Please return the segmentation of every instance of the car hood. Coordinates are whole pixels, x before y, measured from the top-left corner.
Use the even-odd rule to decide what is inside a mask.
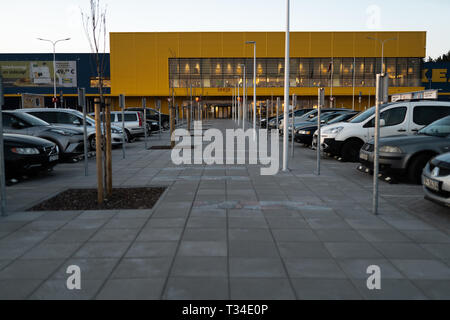
[[[311,123],[307,124],[305,122],[305,124],[298,126],[295,127],[296,130],[307,130],[305,129],[312,130],[317,130],[317,124],[313,125],[315,124],[309,124]]]
[[[443,167],[446,167],[450,169],[450,152],[448,152],[440,155],[434,158],[431,162],[435,165],[441,165],[442,167],[443,163],[445,166]]]
[[[444,137],[439,137],[420,135],[401,135],[403,136],[398,136],[386,137],[380,138],[380,145],[399,146],[399,147],[404,146],[418,144],[423,144],[425,145],[443,141]]]
[[[77,128],[71,127],[66,127],[59,125],[49,125],[51,126],[46,126],[47,129],[57,129],[69,131],[77,132],[77,134],[83,134],[83,129],[81,128],[75,127]]]
[[[17,134],[3,134],[4,140],[4,142],[8,144],[12,144],[24,146],[51,146],[55,144],[45,139],[44,139],[32,136]]]

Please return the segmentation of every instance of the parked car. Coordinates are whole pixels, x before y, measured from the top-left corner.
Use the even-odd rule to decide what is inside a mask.
[[[5,175],[8,180],[9,179],[32,172],[51,170],[58,163],[59,157],[59,153],[58,146],[54,143],[48,140],[26,135],[16,134],[8,134],[6,132],[3,136],[4,142]]]
[[[31,108],[29,109],[19,109],[15,111],[25,112],[41,119],[51,124],[60,126],[61,127],[76,129],[83,128],[83,114],[77,110],[57,108]],[[96,131],[95,126],[95,120],[88,115],[86,116],[86,122],[88,145],[91,150],[95,150],[96,146],[95,135]],[[111,143],[113,147],[122,145],[123,138],[122,140],[123,133],[122,128],[112,124],[111,127]]]
[[[38,118],[24,112],[12,111],[3,111],[3,129],[5,133],[20,134],[34,136],[48,140],[56,144],[59,149],[59,154],[62,159],[71,159],[83,152],[83,131],[80,129],[71,129],[52,125]]]
[[[151,108],[147,108],[146,111],[147,124],[148,122],[151,127],[151,131],[159,131],[159,111],[156,110]],[[161,124],[162,128],[166,130],[170,128],[170,116],[166,114],[161,113]],[[134,107],[130,108],[126,108],[126,111],[138,111],[142,112],[143,115],[144,113],[144,109],[142,108],[137,108]],[[155,122],[149,122],[153,120]],[[176,120],[175,118],[175,122],[176,124]]]
[[[144,126],[143,115],[140,111],[124,111],[124,122],[125,132],[127,136],[127,140],[130,142],[137,137],[141,137],[145,135]],[[116,126],[122,127],[122,111],[111,111],[111,124],[114,124]],[[90,113],[89,116],[95,117],[95,113]]]
[[[404,135],[412,134],[417,132],[425,126],[433,122],[450,114],[450,102],[440,101],[423,100],[415,101],[414,100],[391,103],[380,106],[380,137]],[[321,131],[321,142],[324,152],[326,152],[339,157],[346,161],[351,161],[355,162],[359,161],[359,151],[363,145],[374,137],[375,107],[373,107],[355,117],[348,122],[336,124],[324,127]]]
[[[317,121],[317,117],[309,121],[310,122],[301,126],[295,127],[295,134],[294,141],[301,143],[307,146],[312,146],[314,133],[316,132],[318,128]],[[350,119],[359,113],[356,111],[352,111],[350,112],[333,112],[325,115],[323,118],[321,116],[321,125],[327,125],[346,121]]]
[[[299,109],[294,111],[294,116],[296,117],[300,117],[314,110],[315,109],[310,108],[306,108],[304,109]],[[277,127],[277,118],[276,116],[269,119],[269,129],[276,129]],[[282,111],[280,109],[278,118],[279,124],[281,124],[283,119],[284,119],[284,115]],[[289,114],[289,118],[292,118],[292,116],[290,112]]]
[[[422,178],[423,189],[425,194],[425,198],[429,200],[446,206],[450,206],[450,153],[445,153],[434,158],[428,162],[423,171]]]
[[[389,137],[380,139],[380,151],[379,155],[380,171],[402,175],[406,174],[410,182],[421,183],[421,174],[427,162],[437,155],[450,151],[450,115],[444,118],[436,121],[418,131],[416,135]],[[371,170],[373,168],[374,156],[374,146],[373,141],[369,141],[360,149],[360,162]]]

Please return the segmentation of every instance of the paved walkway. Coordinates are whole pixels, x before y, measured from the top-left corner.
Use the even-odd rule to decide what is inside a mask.
[[[82,163],[58,165],[52,175],[28,180],[7,188],[8,207],[12,214],[6,218],[0,218],[0,298],[33,299],[128,299],[445,299],[450,299],[450,219],[448,210],[424,200],[420,186],[380,184],[380,216],[372,216],[369,211],[371,200],[371,178],[355,170],[356,165],[324,159],[321,177],[314,176],[315,155],[313,151],[296,146],[290,172],[271,176],[261,176],[257,165],[203,166],[173,166],[168,150],[144,150],[143,141],[127,145],[127,158],[123,161],[121,149],[113,151],[114,186],[139,186],[164,185],[170,187],[152,210],[134,210],[67,212],[24,212],[30,206],[67,188],[95,186],[94,158],[90,160],[90,175],[85,178]],[[69,291],[66,287],[66,270],[69,265],[80,265],[82,290]],[[381,290],[368,290],[366,268],[374,264],[381,268]],[[208,123],[214,127],[221,129],[234,127],[234,121],[221,120]],[[167,144],[168,138],[166,133],[161,141],[154,135],[149,140],[149,145]]]

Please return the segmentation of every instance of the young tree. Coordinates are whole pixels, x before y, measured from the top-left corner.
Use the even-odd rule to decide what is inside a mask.
[[[99,0],[90,0],[89,12],[81,12],[82,19],[84,30],[86,35],[92,52],[94,56],[96,70],[99,99],[95,105],[96,117],[96,139],[97,145],[96,149],[97,167],[98,197],[98,202],[102,203],[104,199],[103,192],[103,185],[106,189],[107,197],[111,196],[112,192],[112,176],[111,153],[111,132],[110,109],[109,104],[105,103],[104,90],[104,73],[106,50],[107,35],[106,26],[106,6],[102,7]],[[103,148],[103,165],[102,162],[102,144]],[[100,125],[103,120],[103,126]]]

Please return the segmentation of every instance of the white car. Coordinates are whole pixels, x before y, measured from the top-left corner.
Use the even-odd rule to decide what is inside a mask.
[[[75,109],[52,108],[31,108],[29,109],[19,109],[16,111],[25,112],[41,119],[51,124],[57,125],[61,127],[72,128],[83,128],[83,114]],[[87,139],[90,150],[95,150],[96,147],[95,142],[95,120],[87,115],[86,119],[87,129]],[[112,146],[118,146],[122,144],[123,131],[120,127],[112,125],[111,128],[111,142]]]
[[[405,101],[387,104],[380,106],[380,137],[404,135],[412,134],[418,131],[425,126],[443,117],[450,115],[450,102],[427,100],[421,100],[419,101]],[[327,126],[321,129],[321,140],[320,142],[324,152],[340,157],[346,161],[359,161],[359,150],[365,143],[374,138],[375,106],[358,115],[348,122]]]
[[[436,157],[428,162],[422,173],[422,179],[423,189],[425,194],[425,198],[432,201],[446,206],[450,206],[450,153],[446,153]]]

